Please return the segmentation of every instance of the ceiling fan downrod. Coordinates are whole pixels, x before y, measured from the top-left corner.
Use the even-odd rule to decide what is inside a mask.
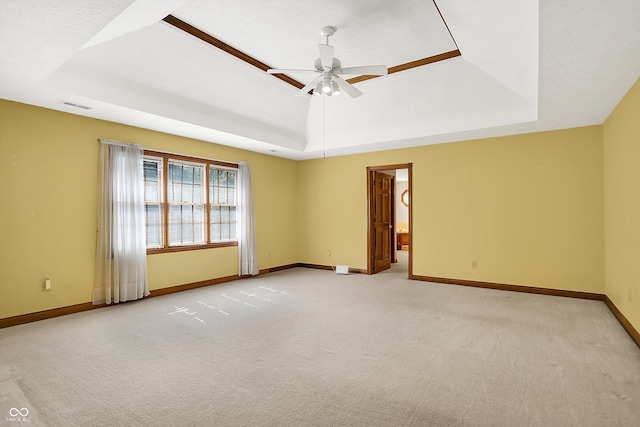
[[[322,28],[321,28],[320,32],[324,37],[325,35],[325,44],[329,46],[329,37],[333,35],[334,35],[337,30],[337,27],[333,26],[326,26]]]

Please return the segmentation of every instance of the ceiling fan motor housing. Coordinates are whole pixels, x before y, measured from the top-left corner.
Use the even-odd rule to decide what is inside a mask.
[[[338,59],[334,57],[332,63],[332,71],[341,69],[341,61]],[[320,58],[317,58],[314,63],[314,68],[318,71],[322,72],[323,71],[323,67]]]

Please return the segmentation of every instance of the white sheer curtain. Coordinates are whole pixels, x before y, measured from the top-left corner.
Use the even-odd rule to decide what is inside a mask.
[[[143,162],[143,149],[139,146],[100,139],[101,147],[98,198],[98,238],[96,256],[96,265],[93,296],[93,304],[116,303],[139,299],[149,294],[147,280],[144,201]]]
[[[258,264],[256,238],[256,231],[253,204],[253,197],[250,172],[247,162],[239,162],[238,167],[238,240],[239,262],[239,275],[257,275],[259,271]]]

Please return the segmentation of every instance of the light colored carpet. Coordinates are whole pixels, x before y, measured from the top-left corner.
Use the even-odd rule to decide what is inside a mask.
[[[27,408],[31,426],[175,426],[179,425],[220,426],[640,426],[640,351],[602,302],[408,281],[405,268],[401,265],[375,276],[356,275],[338,276],[328,271],[298,268],[254,278],[105,308],[0,330],[0,424],[20,425],[9,416],[12,409]]]

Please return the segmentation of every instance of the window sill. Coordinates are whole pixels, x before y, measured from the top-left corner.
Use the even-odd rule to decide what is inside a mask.
[[[173,247],[161,248],[147,249],[146,253],[149,255],[163,253],[179,252],[195,250],[207,249],[236,246],[238,245],[237,241],[230,241],[226,242],[222,242],[204,245],[175,246]]]

